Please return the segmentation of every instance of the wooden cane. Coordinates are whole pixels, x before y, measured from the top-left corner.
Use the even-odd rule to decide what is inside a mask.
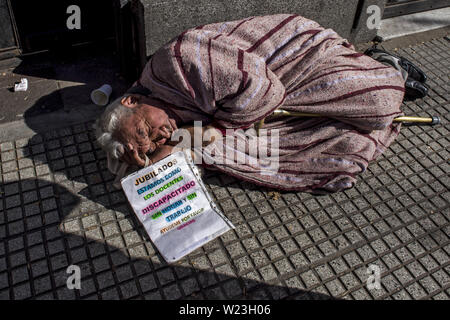
[[[395,118],[394,117],[393,122],[397,122],[413,124],[420,124],[422,123],[432,125],[440,124],[441,120],[438,116],[428,117],[419,117],[403,116],[399,117]],[[324,117],[324,115],[312,113],[305,113],[280,109],[276,109],[269,117],[287,116],[304,117]],[[259,136],[259,131],[264,124],[265,119],[262,119],[255,125],[258,136]]]

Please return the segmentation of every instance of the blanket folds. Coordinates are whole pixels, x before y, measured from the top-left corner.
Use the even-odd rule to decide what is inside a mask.
[[[224,157],[236,159],[241,151],[235,147],[241,143],[248,147],[256,140],[250,129],[244,135],[240,129],[248,129],[256,122],[268,116],[277,108],[302,112],[323,114],[324,118],[267,118],[264,127],[270,136],[275,129],[279,136],[278,146],[270,146],[270,152],[278,156],[279,164],[275,169],[269,168],[263,159],[251,159],[245,163],[230,161],[212,163],[211,166],[226,173],[257,184],[285,190],[299,190],[311,192],[333,192],[352,187],[360,173],[392,143],[398,134],[401,125],[391,121],[402,114],[400,108],[404,93],[404,81],[400,72],[354,50],[353,46],[330,29],[325,29],[315,22],[297,15],[280,14],[271,16],[253,17],[237,21],[210,24],[187,30],[158,50],[148,62],[139,80],[140,84],[151,90],[153,96],[166,101],[172,110],[186,123],[197,120],[213,123],[222,129],[234,129],[229,138],[215,143],[216,154],[222,152]],[[247,152],[246,158],[253,157]]]

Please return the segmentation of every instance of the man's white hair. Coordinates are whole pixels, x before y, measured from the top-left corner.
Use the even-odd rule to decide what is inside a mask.
[[[114,132],[117,128],[121,119],[129,115],[133,112],[132,109],[126,107],[122,105],[121,100],[126,96],[121,96],[107,106],[105,110],[101,116],[96,122],[94,126],[97,139],[97,141],[105,152],[113,158],[117,160],[121,157],[125,150],[124,145],[121,143],[115,140],[112,136]]]

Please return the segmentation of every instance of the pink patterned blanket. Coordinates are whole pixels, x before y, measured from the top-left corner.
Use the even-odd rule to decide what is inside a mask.
[[[280,14],[201,26],[185,31],[158,50],[147,64],[138,82],[152,91],[152,95],[167,102],[175,113],[186,123],[196,120],[212,123],[221,128],[247,128],[269,115],[277,108],[308,113],[317,113],[327,116],[323,118],[307,118],[289,117],[267,120],[263,128],[269,131],[277,129],[280,137],[277,149],[279,156],[279,168],[271,171],[259,160],[248,163],[213,163],[213,167],[226,173],[257,184],[284,190],[299,190],[311,192],[333,192],[352,187],[356,181],[355,176],[366,169],[369,163],[382,153],[394,140],[399,133],[400,125],[391,121],[402,114],[400,107],[404,93],[404,80],[398,71],[355,51],[353,46],[330,29],[324,29],[315,22],[297,15]],[[236,135],[236,141],[241,139],[248,145],[252,140],[242,135]]]

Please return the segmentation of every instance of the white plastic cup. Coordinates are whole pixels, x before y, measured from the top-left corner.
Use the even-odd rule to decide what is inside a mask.
[[[91,100],[97,105],[101,106],[105,106],[108,104],[110,95],[112,92],[112,88],[109,84],[105,84],[100,87],[101,88],[96,89],[91,92]]]
[[[28,87],[28,82],[27,78],[21,78],[21,82],[20,83],[16,83],[14,87],[14,91],[16,92],[21,91],[27,91]]]

